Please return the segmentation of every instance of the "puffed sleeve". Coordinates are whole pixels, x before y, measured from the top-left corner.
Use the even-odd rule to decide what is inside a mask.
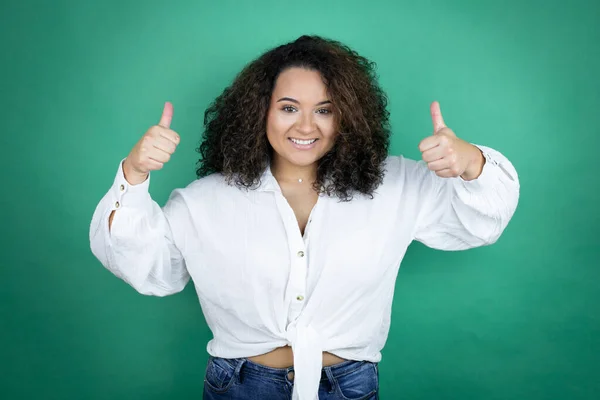
[[[186,285],[190,279],[181,250],[174,239],[174,235],[189,219],[189,211],[179,189],[174,191],[163,208],[153,201],[148,191],[150,178],[138,185],[130,185],[124,177],[121,161],[113,184],[98,204],[93,214],[89,232],[90,243],[92,252],[101,264],[140,293],[148,295],[163,296],[180,292]],[[111,228],[109,229],[109,215],[115,210]]]
[[[418,214],[414,239],[432,248],[443,250],[461,250],[495,243],[505,229],[512,217],[518,204],[520,187],[518,175],[512,163],[501,153],[488,147],[478,145],[484,156],[485,162],[482,172],[477,179],[466,181],[461,178],[441,178],[427,168],[423,160],[416,163],[414,172],[420,182],[419,196],[421,203]]]

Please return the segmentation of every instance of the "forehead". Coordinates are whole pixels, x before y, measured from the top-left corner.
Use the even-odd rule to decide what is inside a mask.
[[[303,99],[320,101],[327,98],[327,88],[322,79],[321,74],[317,71],[300,68],[291,68],[282,72],[277,79],[273,93],[276,102],[279,97],[285,96],[294,98],[300,101]]]

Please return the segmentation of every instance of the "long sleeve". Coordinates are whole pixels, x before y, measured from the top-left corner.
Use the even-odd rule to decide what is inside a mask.
[[[420,181],[419,195],[422,202],[417,220],[415,239],[432,248],[444,250],[461,250],[495,243],[507,226],[515,211],[518,203],[520,186],[517,173],[511,162],[499,152],[484,146],[477,146],[482,152],[486,160],[481,174],[476,180],[466,181],[461,178],[440,178],[427,168],[424,162],[417,162],[415,173]]]
[[[148,295],[164,296],[182,291],[190,279],[180,248],[175,243],[173,232],[187,217],[187,207],[179,191],[174,191],[163,208],[153,201],[148,191],[150,178],[138,185],[130,185],[124,177],[121,161],[113,185],[98,204],[93,215],[89,231],[91,250],[103,266],[130,285],[140,293]],[[108,224],[110,213],[115,211],[111,229]]]

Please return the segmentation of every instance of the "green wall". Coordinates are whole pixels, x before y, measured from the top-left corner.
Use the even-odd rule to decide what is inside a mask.
[[[89,250],[88,229],[94,207],[111,184],[118,164],[149,126],[157,123],[165,100],[176,107],[172,126],[182,137],[174,159],[152,179],[151,195],[162,205],[171,191],[193,180],[203,110],[246,62],[273,46],[308,32],[340,39],[378,63],[382,84],[389,94],[394,132],[392,153],[419,158],[418,141],[431,134],[430,101],[440,100],[446,123],[463,139],[497,148],[513,161],[522,182],[520,206],[504,235],[495,246],[457,253],[437,252],[416,243],[410,247],[397,281],[391,330],[381,365],[382,399],[593,399],[600,393],[600,278],[598,169],[600,98],[600,3],[591,1],[298,1],[58,1],[3,1],[0,11],[1,71],[1,125],[2,217],[0,271],[0,398],[14,399],[200,399],[209,333],[191,284],[183,293],[165,298],[143,297],[103,268]]]

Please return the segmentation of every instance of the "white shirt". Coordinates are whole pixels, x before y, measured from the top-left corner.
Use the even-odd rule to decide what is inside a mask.
[[[181,291],[192,277],[205,318],[214,336],[206,345],[209,355],[228,358],[249,357],[266,353],[278,347],[291,345],[294,355],[295,380],[293,398],[303,400],[317,399],[324,350],[346,359],[379,362],[389,329],[393,294],[399,266],[409,244],[415,239],[435,249],[460,250],[494,243],[505,229],[517,206],[519,195],[519,180],[513,165],[498,151],[479,145],[486,159],[482,173],[475,181],[438,177],[421,161],[417,162],[400,156],[391,156],[386,159],[384,183],[377,188],[373,199],[359,194],[351,202],[341,202],[335,197],[320,195],[302,236],[294,214],[268,167],[264,172],[259,189],[247,191],[227,184],[220,173],[193,181],[185,188],[175,189],[162,209],[148,193],[150,178],[137,186],[126,182],[120,163],[114,183],[95,209],[90,229],[91,250],[104,266],[142,294],[164,296]],[[116,210],[110,231],[107,220],[112,210]]]

